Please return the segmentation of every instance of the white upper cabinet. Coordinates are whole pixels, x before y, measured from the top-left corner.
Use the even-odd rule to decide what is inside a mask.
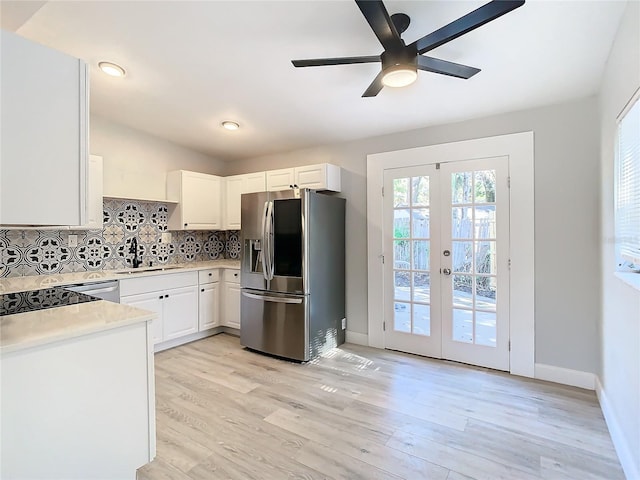
[[[0,225],[84,225],[87,221],[88,106],[88,77],[87,66],[83,61],[2,30],[0,43],[2,63],[0,85],[2,102],[0,126],[2,168],[0,178]]]
[[[267,171],[266,174],[266,182],[268,191],[276,191],[290,189],[295,182],[295,175],[293,167],[288,169],[282,169]]]
[[[87,201],[87,220],[85,224],[78,227],[70,225],[69,229],[74,230],[97,230],[103,228],[103,157],[95,155],[90,155],[89,159],[88,168]]]
[[[254,173],[225,177],[224,227],[225,230],[239,230],[241,227],[241,194],[246,193],[261,192],[266,190],[266,179],[265,172]]]
[[[222,229],[221,200],[221,190],[222,178],[217,176],[180,170],[167,173],[167,199],[178,202],[176,206],[170,208],[168,224],[169,230],[217,230]]]
[[[327,190],[337,192],[341,192],[341,171],[340,167],[335,165],[325,163],[285,169],[274,170],[266,172],[267,180],[267,190],[272,191],[285,190],[293,187],[302,188],[307,188],[319,190]]]

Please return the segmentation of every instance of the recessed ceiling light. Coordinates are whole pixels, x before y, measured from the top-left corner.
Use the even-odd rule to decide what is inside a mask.
[[[239,129],[240,125],[236,122],[230,121],[224,121],[221,123],[222,127],[223,127],[228,130],[235,130]]]
[[[111,76],[117,77],[121,77],[125,75],[125,70],[120,66],[114,63],[108,62],[99,62],[98,67],[105,73]]]

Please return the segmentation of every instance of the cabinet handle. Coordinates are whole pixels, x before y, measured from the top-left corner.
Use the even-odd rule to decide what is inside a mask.
[[[208,273],[208,276],[212,276],[212,273]]]
[[[188,225],[188,223],[184,223],[184,227],[187,227]]]
[[[202,290],[201,288],[201,292],[204,292],[205,291],[204,287]]]
[[[234,277],[238,277],[238,273],[234,273]]]
[[[158,299],[162,299],[165,297],[162,295],[158,297],[160,298]]]
[[[167,294],[166,293],[165,298],[169,298],[169,295]]]

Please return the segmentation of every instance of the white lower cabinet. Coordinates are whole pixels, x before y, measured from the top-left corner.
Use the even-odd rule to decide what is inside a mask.
[[[185,272],[181,273],[138,277],[120,281],[120,303],[127,304],[158,313],[158,318],[153,321],[152,329],[154,344],[176,339],[198,331],[198,272]]]
[[[218,269],[203,270],[198,272],[199,276],[199,331],[204,331],[216,327],[220,325],[219,318],[220,303],[219,274]]]
[[[240,330],[240,302],[241,300],[240,271],[232,269],[224,269],[223,296],[223,306],[222,325],[230,327]]]

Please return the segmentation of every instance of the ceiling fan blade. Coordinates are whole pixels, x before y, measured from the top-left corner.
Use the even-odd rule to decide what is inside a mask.
[[[382,70],[376,77],[367,89],[362,95],[362,97],[374,97],[380,92],[383,87],[382,79],[384,75],[384,73]]]
[[[404,45],[382,1],[380,0],[356,0],[356,3],[378,39],[384,48],[384,49],[393,51],[403,49]]]
[[[482,6],[468,14],[433,32],[415,41],[412,45],[415,45],[419,54],[425,53],[436,48],[497,18],[523,5],[525,0],[494,0]]]
[[[297,60],[292,60],[292,64],[296,67],[325,66],[330,65],[338,65],[351,64],[380,62],[382,58],[378,55],[376,56],[366,56],[350,57],[328,58]]]
[[[421,70],[442,74],[459,78],[467,79],[480,72],[480,69],[431,57],[418,55],[417,60],[417,68]]]

